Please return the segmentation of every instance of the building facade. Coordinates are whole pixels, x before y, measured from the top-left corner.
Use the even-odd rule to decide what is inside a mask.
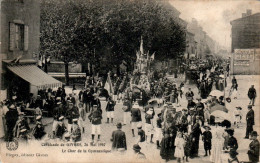
[[[247,10],[247,12],[242,14],[242,18],[241,18],[231,21],[232,30],[231,35],[232,40],[231,51],[234,52],[234,49],[245,49],[256,48],[260,48],[260,13],[258,13],[252,14],[252,11],[251,10]]]
[[[1,65],[1,71],[0,75],[1,79],[1,99],[11,98],[15,94],[19,92],[25,96],[31,92],[36,93],[39,88],[50,86],[49,84],[58,85],[60,84],[60,82],[52,78],[38,68],[37,68],[36,64],[39,52],[40,40],[40,2],[37,0],[2,0],[1,5],[1,55],[0,59]]]
[[[231,55],[232,61],[231,66],[233,75],[234,74],[244,74],[248,75],[255,74],[260,74],[260,70],[259,72],[260,66],[260,13],[258,13],[252,14],[252,10],[247,10],[246,13],[242,13],[242,18],[237,19],[230,22],[232,27],[231,32],[232,43],[231,47],[232,57]]]

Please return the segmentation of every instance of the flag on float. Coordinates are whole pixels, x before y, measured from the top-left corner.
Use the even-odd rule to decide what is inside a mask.
[[[150,56],[152,57],[150,57],[153,62],[155,56],[155,52]]]
[[[141,39],[140,50],[142,56],[144,53],[143,44],[143,40],[141,35]]]
[[[108,75],[105,85],[104,89],[105,88],[108,92],[109,94],[113,94],[114,92],[112,82],[110,77],[110,73],[108,73]]]

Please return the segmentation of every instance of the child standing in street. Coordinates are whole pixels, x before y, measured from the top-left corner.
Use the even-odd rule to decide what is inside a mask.
[[[207,154],[208,151],[210,156],[211,154],[211,148],[212,142],[211,144],[212,137],[212,133],[208,130],[212,129],[208,126],[204,126],[204,127],[206,131],[204,131],[202,135],[203,135],[202,137],[203,143],[204,141],[204,145],[205,155],[203,156],[208,156],[208,152]]]
[[[185,142],[183,138],[183,136],[181,132],[179,132],[178,131],[177,136],[175,140],[175,147],[176,145],[175,152],[175,157],[177,157],[177,161],[180,162],[181,162],[182,159],[184,159],[184,146]]]

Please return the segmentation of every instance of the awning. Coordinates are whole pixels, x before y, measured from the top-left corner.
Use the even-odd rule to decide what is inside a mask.
[[[17,75],[31,84],[35,86],[39,89],[45,89],[58,87],[62,87],[62,82],[59,81],[47,74],[36,66],[34,65],[10,65],[9,64],[8,69]]]

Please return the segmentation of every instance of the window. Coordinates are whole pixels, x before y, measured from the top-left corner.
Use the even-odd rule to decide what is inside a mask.
[[[28,49],[28,26],[23,24],[15,23],[10,23],[10,37],[9,50],[11,51],[16,50],[23,51],[27,51]]]
[[[20,24],[15,24],[15,48],[19,50],[24,50],[24,25]]]

